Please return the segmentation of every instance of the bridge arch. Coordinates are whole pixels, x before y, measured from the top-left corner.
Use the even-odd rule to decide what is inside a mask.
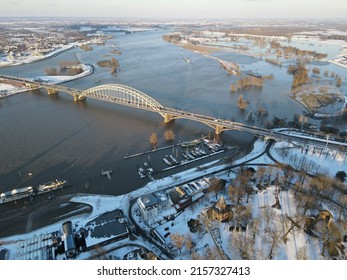
[[[134,88],[127,86],[119,84],[106,84],[91,88],[86,90],[81,93],[79,98],[82,99],[86,97],[101,100],[108,102],[120,104],[151,111],[160,113],[164,118],[166,116],[160,111],[164,108],[160,103],[151,97],[144,93]]]

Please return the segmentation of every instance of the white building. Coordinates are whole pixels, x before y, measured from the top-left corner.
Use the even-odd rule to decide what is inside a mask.
[[[149,223],[149,221],[154,219],[163,212],[167,210],[171,207],[168,197],[164,192],[155,192],[157,193],[152,193],[146,194],[138,198],[137,201],[142,218],[148,223]]]

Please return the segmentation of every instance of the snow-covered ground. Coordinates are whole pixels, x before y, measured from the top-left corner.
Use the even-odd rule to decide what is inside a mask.
[[[41,76],[33,77],[32,80],[48,83],[53,84],[58,84],[74,80],[84,77],[92,73],[93,71],[93,67],[90,65],[81,64],[82,70],[83,70],[80,74],[72,76]]]
[[[83,70],[80,74],[72,76],[39,76],[31,78],[30,80],[44,82],[42,83],[58,84],[78,79],[89,75],[93,72],[93,68],[91,65],[87,65],[81,64]],[[24,86],[22,87],[17,87],[12,85],[1,83],[0,84],[0,99],[3,98],[8,97],[12,95],[28,91],[32,90],[31,89]]]
[[[6,97],[29,90],[28,88],[24,87],[16,87],[12,85],[0,83],[0,99]]]
[[[333,63],[342,67],[347,68],[347,45],[345,42],[341,47],[339,54],[336,55],[335,59],[331,60],[328,61],[332,63]]]
[[[274,158],[280,162],[286,163],[292,166],[297,169],[302,169],[303,165],[311,166],[310,169],[312,169],[312,173],[326,173],[333,177],[339,171],[347,170],[347,161],[345,153],[327,148],[319,148],[308,145],[295,144],[282,141],[284,142],[277,142],[274,146],[272,150],[272,154]]]
[[[252,259],[268,259],[270,255],[275,259],[326,259],[321,254],[321,245],[319,239],[315,239],[305,233],[302,228],[294,226],[290,219],[302,225],[296,201],[292,190],[281,190],[274,184],[259,190],[253,185],[254,191],[247,200],[245,195],[242,199],[243,211],[252,215],[245,230],[230,230],[232,226],[239,228],[235,222],[223,223],[212,221],[208,221],[204,218],[206,210],[223,195],[227,204],[233,205],[228,193],[228,186],[233,183],[238,167],[228,171],[229,165],[223,165],[217,160],[199,168],[195,168],[164,178],[150,182],[146,186],[127,194],[118,196],[90,195],[76,195],[71,201],[83,203],[92,206],[92,212],[69,218],[77,231],[83,228],[93,231],[93,224],[86,225],[104,213],[120,208],[128,216],[131,200],[145,194],[183,184],[212,174],[227,181],[227,188],[219,192],[216,197],[214,192],[207,193],[191,206],[187,208],[173,220],[160,225],[156,229],[166,240],[168,244],[172,244],[171,252],[175,255],[175,259],[192,259],[196,258],[207,259],[213,258],[222,259],[221,250],[230,259],[242,259],[242,252]],[[337,170],[346,170],[346,162],[337,160],[339,155],[326,153],[317,154],[309,149],[306,153],[288,143],[279,142],[272,149],[272,155],[279,161],[288,163],[289,158],[294,163],[293,157],[283,155],[282,148],[289,148],[290,153],[296,154],[318,163],[321,156],[322,163],[329,160],[327,164],[330,174],[335,175]],[[41,228],[30,233],[6,237],[1,240],[0,250],[6,248],[9,252],[8,259],[18,259],[21,245],[26,240],[31,240],[36,236],[44,236],[53,232],[61,231],[64,217],[60,222]],[[267,142],[257,141],[254,145],[253,151],[244,157],[234,162],[235,165],[245,163],[256,170],[261,167],[274,163],[265,153]],[[157,248],[141,239],[135,241],[126,238],[119,242],[108,244],[103,250],[110,251],[113,259],[121,258],[127,252],[139,245],[155,252]],[[190,233],[187,223],[191,218],[201,221],[201,229],[195,233]],[[94,238],[89,233],[86,239],[87,246],[97,245],[111,237]],[[178,250],[170,236],[184,236],[182,247]],[[78,259],[85,259],[90,258],[92,251],[79,254]],[[277,195],[281,208],[277,209],[272,206],[276,203],[275,195]],[[220,238],[213,236],[211,229],[219,230]],[[238,212],[237,208],[233,207],[234,214]]]
[[[16,57],[16,58],[9,56],[7,56],[0,58],[0,67],[5,67],[18,65],[30,63],[40,60],[45,59],[70,49],[76,46],[76,43],[72,43],[64,46],[59,47],[50,52],[46,54],[37,54],[34,52],[27,56]]]

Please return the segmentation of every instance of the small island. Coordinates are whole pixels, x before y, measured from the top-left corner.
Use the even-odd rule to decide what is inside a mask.
[[[98,64],[97,62],[98,66],[103,67],[107,67],[111,68],[111,74],[113,74],[117,73],[117,71],[119,67],[119,63],[117,59],[113,58],[110,60],[99,61]]]
[[[346,100],[342,93],[336,86],[328,85],[320,85],[306,84],[301,86],[295,87],[292,91],[292,98],[302,104],[308,111],[311,116],[316,118],[329,117],[336,117],[342,115],[346,106]]]

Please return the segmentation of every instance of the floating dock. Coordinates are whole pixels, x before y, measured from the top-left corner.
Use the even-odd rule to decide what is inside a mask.
[[[111,174],[112,174],[112,170],[111,169],[106,171],[102,170],[101,174],[104,176],[105,174],[110,181],[112,179]]]

